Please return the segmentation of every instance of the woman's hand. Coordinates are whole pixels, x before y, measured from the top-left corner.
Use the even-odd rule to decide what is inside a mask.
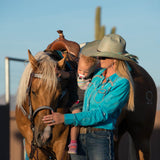
[[[53,112],[52,110],[52,114],[44,116],[42,120],[44,124],[45,123],[48,124],[50,126],[62,123],[64,122],[64,114],[59,113],[57,112]]]

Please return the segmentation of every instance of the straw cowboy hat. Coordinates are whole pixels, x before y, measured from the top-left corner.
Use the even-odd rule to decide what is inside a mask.
[[[87,56],[98,57],[104,57],[113,58],[121,60],[138,62],[137,61],[138,57],[134,55],[130,54],[125,50],[126,46],[126,42],[120,35],[114,34],[108,34],[110,35],[105,35],[101,41],[94,41],[89,43],[85,46],[82,48],[81,53]]]

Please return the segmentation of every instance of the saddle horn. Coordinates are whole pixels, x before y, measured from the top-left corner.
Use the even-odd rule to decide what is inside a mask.
[[[78,57],[80,49],[80,48],[79,44],[73,41],[70,41],[66,39],[65,38],[62,30],[58,30],[59,38],[58,38],[50,44],[49,44],[45,50],[46,51],[51,51],[51,52],[55,50],[64,51],[66,51],[71,54],[77,57]]]

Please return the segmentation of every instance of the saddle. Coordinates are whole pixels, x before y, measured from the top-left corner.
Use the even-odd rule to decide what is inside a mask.
[[[76,77],[77,67],[77,63],[76,59],[78,59],[80,50],[80,48],[79,44],[73,41],[70,41],[64,38],[63,32],[62,30],[58,30],[59,38],[57,39],[47,46],[47,48],[43,51],[48,52],[50,52],[50,56],[56,57],[58,61],[59,60],[64,58],[62,57],[67,57],[65,63],[66,61],[67,66],[66,67],[66,71],[70,71],[71,81],[71,82],[67,87],[67,88],[71,94],[72,93],[69,97],[69,103],[66,105],[71,106],[72,106],[73,103],[78,99],[77,94],[77,89],[76,91],[77,85]]]
[[[54,41],[50,44],[49,44],[45,50],[46,52],[48,51],[53,52],[54,50],[58,50],[64,52],[62,51],[66,51],[71,54],[75,56],[76,57],[78,57],[80,49],[80,48],[79,44],[73,41],[70,41],[66,39],[65,38],[63,34],[63,31],[62,30],[58,30],[59,38]]]

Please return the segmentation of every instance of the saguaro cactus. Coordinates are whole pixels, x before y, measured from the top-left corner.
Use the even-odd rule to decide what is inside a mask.
[[[105,33],[105,26],[103,26],[105,25],[101,26],[101,7],[97,7],[96,9],[95,24],[95,40],[100,40],[104,37]],[[116,32],[116,27],[114,27],[112,28],[110,33],[113,34],[117,33]]]
[[[116,27],[112,27],[111,32],[111,34],[115,34],[116,32]]]
[[[101,40],[105,34],[105,26],[101,26],[101,7],[97,7],[96,10],[95,25],[95,40]]]

